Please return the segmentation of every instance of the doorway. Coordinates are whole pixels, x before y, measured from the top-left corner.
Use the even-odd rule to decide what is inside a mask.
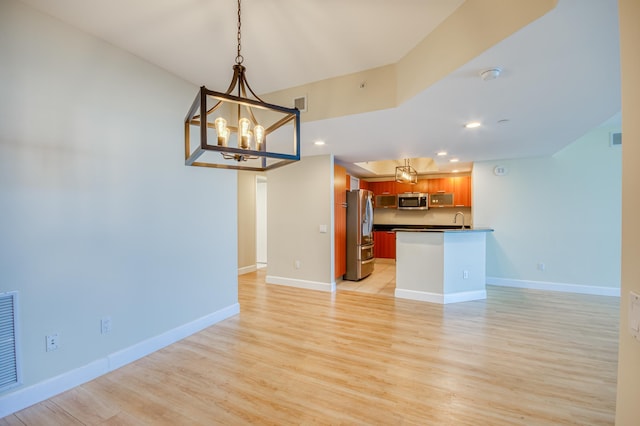
[[[267,267],[267,180],[266,176],[256,176],[256,266],[258,269]]]

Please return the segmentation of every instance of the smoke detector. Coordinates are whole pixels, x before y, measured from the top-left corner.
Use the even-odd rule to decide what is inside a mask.
[[[503,70],[500,68],[491,68],[485,70],[480,73],[480,77],[481,77],[483,81],[487,81],[497,79]]]

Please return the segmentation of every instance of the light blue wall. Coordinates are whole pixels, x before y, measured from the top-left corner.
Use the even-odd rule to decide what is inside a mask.
[[[488,236],[487,255],[487,276],[512,280],[523,280],[591,286],[620,288],[621,202],[621,148],[609,146],[609,134],[613,131],[621,131],[619,127],[603,126],[587,134],[551,157],[475,163],[473,174],[474,226],[491,226],[496,231]],[[496,164],[508,168],[508,175],[497,176],[492,172]],[[538,263],[544,263],[545,271],[538,270]]]
[[[28,386],[68,371],[237,303],[236,172],[184,167],[183,119],[198,89],[162,70],[15,1],[2,0],[0,8],[0,292],[18,290],[20,294],[24,384]],[[45,353],[45,334],[60,332],[60,350]],[[108,335],[100,335],[100,317],[108,315],[112,317],[113,331]]]

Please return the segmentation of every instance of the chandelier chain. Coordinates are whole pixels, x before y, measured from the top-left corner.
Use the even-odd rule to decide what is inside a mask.
[[[242,64],[244,58],[241,54],[241,0],[238,0],[238,15],[237,36],[237,49],[236,64]]]

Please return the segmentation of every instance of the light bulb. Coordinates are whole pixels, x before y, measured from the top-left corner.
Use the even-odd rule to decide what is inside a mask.
[[[219,116],[214,122],[215,127],[217,134],[218,146],[227,146],[227,144],[229,133],[229,129],[226,127],[227,123],[225,119]]]
[[[225,147],[228,145],[228,141],[230,134],[230,129],[227,127],[225,127],[222,132],[222,136],[219,135],[218,138],[218,144]]]
[[[261,150],[262,144],[264,140],[265,135],[265,131],[264,127],[260,125],[256,125],[254,128],[254,133],[256,145],[255,149],[259,151]]]
[[[239,120],[238,132],[239,142],[239,147],[243,149],[249,149],[250,145],[250,120],[244,117]]]

